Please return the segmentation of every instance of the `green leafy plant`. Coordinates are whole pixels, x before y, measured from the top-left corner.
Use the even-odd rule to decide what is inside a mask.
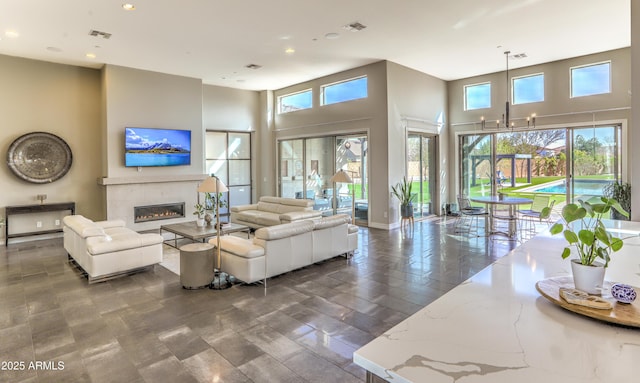
[[[223,199],[223,193],[218,193],[216,196],[216,193],[205,193],[205,209],[208,210],[215,210],[216,203],[217,205],[218,203],[218,207],[221,208],[227,207],[227,201]]]
[[[405,176],[402,182],[398,182],[396,185],[391,187],[393,195],[400,201],[401,205],[409,205],[417,198],[416,194],[412,193],[412,182],[408,181],[408,180]]]
[[[610,254],[621,249],[625,238],[615,238],[607,230],[602,220],[604,215],[609,213],[612,208],[627,218],[629,214],[621,206],[619,202],[611,198],[601,197],[601,203],[590,203],[578,199],[579,205],[574,203],[566,205],[562,210],[563,223],[558,222],[551,227],[550,232],[554,235],[562,233],[569,244],[563,249],[562,259],[568,258],[574,249],[582,265],[593,265],[597,258],[604,260],[604,267],[607,267],[610,260]],[[573,230],[578,228],[577,233]]]
[[[197,203],[194,205],[195,211],[192,213],[200,218],[202,218],[205,213],[205,207],[203,204]]]

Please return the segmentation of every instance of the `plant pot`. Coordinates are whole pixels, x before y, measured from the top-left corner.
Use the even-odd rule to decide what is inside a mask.
[[[205,219],[203,218],[197,218],[196,223],[197,227],[204,227],[205,223]]]
[[[412,203],[408,203],[410,204],[405,204],[400,206],[401,216],[402,218],[406,218],[413,217],[413,207]]]
[[[602,263],[594,262],[592,266],[582,265],[579,260],[571,260],[571,264],[575,288],[577,289],[593,295],[600,295],[602,287],[604,283],[604,278],[606,269]]]

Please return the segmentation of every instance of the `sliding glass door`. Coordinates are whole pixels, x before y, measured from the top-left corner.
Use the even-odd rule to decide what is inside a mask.
[[[538,194],[549,195],[558,208],[565,203],[575,202],[579,199],[585,201],[597,201],[603,194],[603,187],[616,181],[620,181],[621,158],[620,151],[621,125],[608,126],[576,127],[556,129],[517,131],[508,131],[479,135],[460,136],[460,194],[466,194],[472,197],[479,195],[492,195],[499,193],[529,197]]]
[[[360,225],[368,225],[368,181],[367,177],[368,151],[368,140],[366,135],[351,135],[347,136],[330,136],[278,141],[279,181],[279,195],[283,197],[303,199],[309,199],[314,201],[314,210],[322,211],[322,215],[330,215],[340,213],[355,215],[355,222]],[[352,179],[353,183],[338,183],[334,186],[330,181],[334,174],[340,169],[344,170]]]
[[[494,172],[495,167],[494,163],[495,159],[494,152],[492,149],[494,136],[491,134],[482,134],[480,135],[468,135],[460,137],[460,194],[470,197],[491,195],[495,193]]]
[[[604,186],[613,182],[619,180],[619,161],[618,157],[619,127],[611,126],[603,127],[577,128],[570,130],[571,144],[571,153],[570,174],[567,181],[570,187],[567,191],[567,196],[570,201],[576,201],[580,199],[586,201],[599,199],[603,194],[602,190]]]
[[[346,171],[352,179],[352,184],[342,184],[336,185],[336,212],[340,212],[350,214],[354,211],[356,224],[361,225],[367,225],[368,221],[368,180],[367,176],[368,150],[368,140],[366,135],[355,135],[351,136],[342,136],[336,137],[336,169]]]
[[[407,141],[407,175],[412,183],[412,191],[416,194],[417,198],[413,205],[414,207],[414,217],[424,217],[436,213],[433,199],[436,195],[437,165],[435,149],[436,147],[436,136],[417,133],[409,133]]]
[[[279,162],[280,166],[279,172],[280,180],[280,196],[290,198],[303,198],[304,192],[305,180],[303,162],[304,160],[303,155],[304,151],[303,149],[304,139],[296,139],[294,140],[287,140],[279,141],[279,152],[280,158]]]

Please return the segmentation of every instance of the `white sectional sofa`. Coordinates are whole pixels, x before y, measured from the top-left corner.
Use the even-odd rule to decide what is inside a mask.
[[[287,223],[305,219],[316,218],[322,216],[322,212],[313,210],[314,203],[312,200],[264,196],[262,196],[257,204],[243,205],[235,206],[231,207],[231,222],[245,225],[255,229]]]
[[[70,257],[87,273],[89,283],[97,282],[115,277],[140,271],[162,261],[162,247],[163,239],[159,234],[149,233],[141,234],[125,227],[122,220],[101,221],[95,222],[80,215],[71,215],[63,218],[64,246]]]
[[[351,218],[346,215],[336,215],[312,220],[303,220],[257,229],[253,240],[232,236],[224,236],[220,238],[222,263],[222,270],[242,281],[248,283],[265,280],[265,287],[267,278],[291,271],[340,255],[349,256],[357,249],[357,226],[349,224]],[[215,238],[208,241],[215,246],[217,242]]]

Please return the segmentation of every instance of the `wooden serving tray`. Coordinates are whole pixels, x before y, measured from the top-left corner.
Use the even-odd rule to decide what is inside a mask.
[[[536,288],[540,294],[552,302],[570,311],[589,317],[611,323],[640,328],[640,300],[636,299],[633,303],[629,304],[619,303],[610,295],[609,291],[612,284],[611,282],[605,282],[605,291],[602,298],[608,301],[612,304],[613,308],[609,310],[597,309],[569,303],[559,296],[559,290],[561,287],[570,288],[574,288],[573,278],[569,276],[545,279],[536,283]],[[634,286],[634,288],[640,297],[640,289]]]

